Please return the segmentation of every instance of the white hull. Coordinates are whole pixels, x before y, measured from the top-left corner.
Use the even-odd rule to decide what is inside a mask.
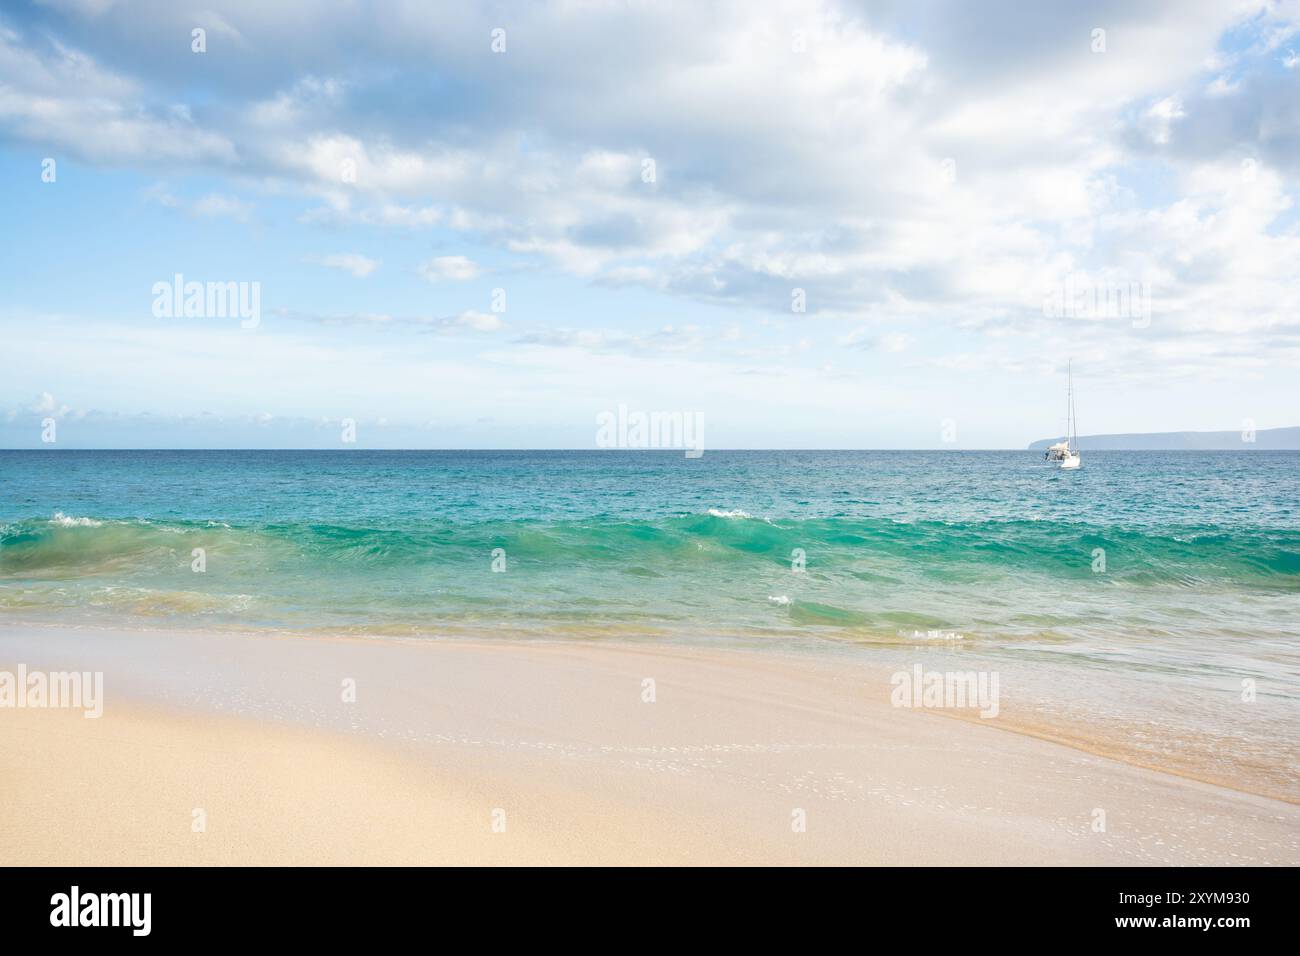
[[[1073,470],[1081,467],[1081,455],[1077,453],[1072,455],[1068,455],[1061,460],[1059,468]]]

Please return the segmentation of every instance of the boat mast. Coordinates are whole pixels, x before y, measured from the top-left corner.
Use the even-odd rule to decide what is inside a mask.
[[[1077,428],[1077,415],[1076,406],[1073,397],[1072,386],[1071,389],[1071,401],[1073,444],[1073,453],[1077,455],[1079,451]]]
[[[1074,409],[1072,391],[1072,360],[1069,360],[1067,367],[1067,430],[1066,439],[1067,453],[1072,452],[1071,440]]]

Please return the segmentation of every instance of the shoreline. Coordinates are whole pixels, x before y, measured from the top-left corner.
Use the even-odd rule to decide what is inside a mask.
[[[1023,679],[1030,664],[1001,657],[996,650],[956,647],[940,642],[845,641],[837,638],[802,635],[792,640],[785,631],[764,635],[711,632],[678,632],[676,638],[632,629],[610,637],[599,632],[510,633],[508,637],[486,637],[482,628],[459,631],[446,628],[416,635],[343,632],[335,630],[304,631],[287,628],[180,627],[150,622],[129,624],[24,622],[0,624],[0,666],[4,665],[4,634],[31,632],[53,635],[81,634],[102,636],[127,633],[163,640],[178,638],[203,641],[233,638],[258,641],[426,647],[448,645],[485,648],[592,647],[611,651],[735,655],[757,655],[769,660],[785,659],[797,666],[843,666],[874,682],[874,690],[886,689],[890,674],[924,659],[930,667],[966,670],[979,665],[1019,670]],[[989,722],[970,710],[932,709],[928,713],[1060,745],[1097,757],[1222,788],[1300,806],[1300,738],[1289,754],[1270,754],[1277,759],[1264,766],[1239,763],[1220,768],[1209,765],[1207,735],[1193,735],[1188,727],[1166,727],[1145,748],[1134,745],[1135,738],[1149,738],[1148,721],[1097,710],[1065,710],[1049,713],[1009,694],[1005,696],[998,719]],[[1032,667],[1046,667],[1048,678],[1030,677],[1032,691],[1052,690],[1067,682],[1076,682],[1071,693],[1079,693],[1078,678],[1088,672],[1034,660]],[[1244,759],[1235,739],[1217,741],[1237,762]],[[1100,674],[1101,680],[1134,680],[1130,692],[1143,692],[1133,675]],[[1287,713],[1270,719],[1291,722],[1297,714]],[[1257,728],[1242,720],[1242,735]],[[1274,730],[1271,744],[1287,735]]]
[[[1147,769],[976,720],[935,720],[862,692],[880,677],[860,662],[738,650],[564,642],[514,644],[301,638],[120,631],[96,634],[0,630],[0,665],[104,671],[105,715],[94,721],[68,711],[0,711],[0,844],[9,863],[55,862],[30,835],[60,833],[68,842],[59,861],[85,863],[75,848],[91,846],[98,861],[568,863],[1207,864],[1300,863],[1300,809],[1290,803]],[[188,813],[207,806],[209,827],[196,844]],[[507,834],[492,832],[494,811],[503,811]],[[340,699],[345,680],[354,681],[355,700]],[[316,823],[294,824],[299,810]]]

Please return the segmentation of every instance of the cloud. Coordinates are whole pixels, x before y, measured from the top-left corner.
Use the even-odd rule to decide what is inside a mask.
[[[789,317],[796,289],[807,301],[800,337],[870,363],[877,352],[937,368],[951,355],[1024,370],[1068,351],[1141,381],[1296,360],[1300,99],[1294,95],[1295,7],[1198,0],[1143,3],[897,3],[779,0],[758,6],[737,1],[704,6],[538,3],[511,10],[509,54],[490,54],[481,14],[458,4],[395,5],[379,26],[358,6],[311,7],[311,26],[280,8],[247,2],[222,11],[235,34],[211,36],[204,58],[188,53],[191,13],[167,3],[37,10],[0,34],[0,137],[109,166],[162,167],[168,179],[230,182],[206,196],[229,196],[249,183],[274,194],[308,227],[446,233],[469,249],[496,249],[537,275],[575,277],[602,297],[646,291],[696,317],[702,306],[728,308],[730,318]],[[572,351],[679,358],[718,344],[707,330],[674,316],[672,333],[599,328],[567,316],[553,326],[511,324],[513,346],[530,356]],[[1151,326],[1043,315],[1043,296],[1071,275],[1151,285]],[[401,318],[402,305],[375,304],[373,313],[317,318],[320,324],[472,334],[506,327],[494,313]],[[465,254],[425,260],[418,275],[447,285],[480,277],[485,268]],[[746,343],[758,371],[763,357],[801,353],[792,340]],[[1106,52],[1091,52],[1091,31],[1106,28]],[[193,216],[204,199],[171,200]]]
[[[197,218],[227,218],[246,223],[251,219],[256,207],[250,202],[233,196],[212,192],[194,199],[177,196],[165,183],[158,182],[143,190],[142,195],[148,200],[169,209],[173,209]]]
[[[838,339],[836,344],[841,347],[880,351],[893,354],[900,353],[909,348],[914,342],[913,338],[905,333],[895,332],[875,334],[867,327],[860,327]]]
[[[277,317],[327,326],[345,326],[375,329],[414,329],[444,333],[465,330],[480,332],[494,332],[506,327],[500,315],[474,310],[466,310],[451,316],[409,315],[394,315],[386,313],[360,313],[322,314],[280,309],[274,313]]]
[[[380,260],[372,259],[358,253],[342,253],[323,256],[319,259],[320,265],[348,272],[358,278],[365,278],[371,275],[381,264]]]
[[[472,310],[468,310],[459,314],[452,319],[444,321],[444,326],[456,326],[469,328],[481,332],[492,332],[500,330],[503,326],[503,322],[498,315]]]
[[[146,103],[146,89],[136,81],[102,67],[94,57],[55,40],[22,35],[0,24],[0,129],[21,140],[67,151],[80,158],[112,165],[133,162],[149,165],[171,163],[209,163],[230,166],[237,160],[237,150],[229,138],[195,123],[188,110],[166,103]]]
[[[449,256],[435,257],[421,264],[418,268],[419,274],[432,283],[446,280],[455,281],[464,281],[476,278],[481,271],[478,265],[465,256]]]
[[[1148,108],[1143,118],[1142,127],[1152,143],[1159,145],[1167,144],[1170,140],[1171,130],[1175,123],[1187,116],[1179,96],[1169,96],[1158,101]],[[1215,81],[1219,82],[1222,78]]]
[[[27,411],[37,415],[44,415],[56,417],[61,417],[69,414],[72,410],[68,405],[59,403],[49,391],[42,393],[37,399],[28,406]]]
[[[25,422],[40,422],[47,418],[62,420],[69,418],[80,419],[86,415],[85,411],[58,401],[50,391],[43,391],[33,401],[8,408],[4,414],[5,421],[11,423],[21,420]]]
[[[235,197],[214,193],[210,193],[192,202],[190,207],[194,215],[210,218],[230,218],[246,222],[253,214],[254,206],[250,203]]]
[[[708,338],[700,327],[692,324],[677,326],[669,324],[649,333],[634,333],[616,329],[580,329],[557,327],[534,330],[520,335],[514,340],[519,345],[568,350],[576,350],[598,354],[618,354],[631,356],[698,353],[706,346]]]

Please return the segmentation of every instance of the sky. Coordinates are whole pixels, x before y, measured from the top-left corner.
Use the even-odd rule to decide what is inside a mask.
[[[1067,362],[1074,368],[1080,434],[1300,425],[1300,3],[1214,2],[622,2],[214,2],[200,12],[168,1],[50,0],[0,7],[0,447],[217,447],[594,448],[601,414],[624,409],[696,416],[706,448],[1016,448],[1063,431]],[[169,310],[177,278],[200,286],[192,309]],[[227,287],[245,295],[243,313],[220,308]]]

